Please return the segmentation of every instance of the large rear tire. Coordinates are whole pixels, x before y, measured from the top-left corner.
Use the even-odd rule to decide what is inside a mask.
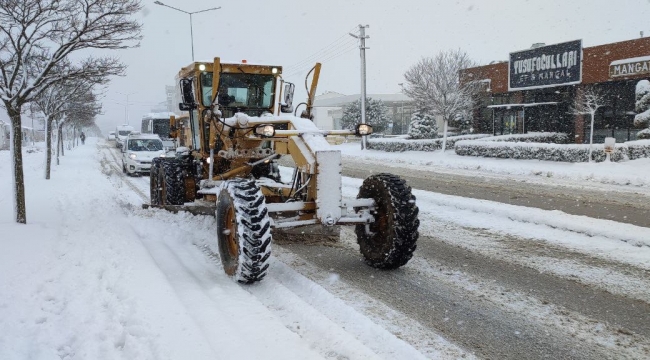
[[[416,248],[416,243],[419,235],[418,230],[419,225],[418,214],[419,210],[415,203],[415,198],[412,194],[411,189],[404,180],[395,175],[383,173],[371,176],[364,180],[357,198],[373,198],[376,204],[375,213],[375,221],[369,225],[369,233],[366,229],[366,225],[357,225],[355,230],[362,255],[367,263],[374,267],[384,269],[394,269],[404,265],[411,259]]]
[[[183,205],[185,201],[185,192],[182,167],[182,163],[177,159],[165,158],[160,158],[160,166],[156,173],[158,173],[157,182],[159,195],[156,195],[160,202],[159,205]]]
[[[152,161],[152,165],[150,169],[150,201],[151,205],[162,205],[162,201],[161,196],[162,189],[160,186],[160,181],[159,181],[161,169],[162,158],[154,158]]]
[[[216,212],[218,245],[220,257],[224,270],[228,276],[239,282],[248,284],[262,280],[266,276],[271,252],[271,225],[264,197],[260,189],[253,180],[245,179],[232,179],[224,182],[218,195]]]

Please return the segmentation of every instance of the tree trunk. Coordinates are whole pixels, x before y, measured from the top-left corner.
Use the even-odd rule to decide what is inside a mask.
[[[588,162],[592,162],[592,153],[593,143],[594,123],[594,118],[595,112],[591,112],[591,117],[590,136],[590,140],[589,153],[588,158],[589,156]]]
[[[443,138],[442,151],[444,155],[444,151],[446,151],[447,133],[448,122],[446,118],[444,119],[443,134]]]
[[[17,109],[6,103],[5,106],[12,123],[11,130],[11,137],[10,150],[13,155],[13,167],[12,167],[14,178],[14,213],[17,223],[26,224],[26,212],[25,193],[22,151],[21,110],[19,106]]]
[[[60,139],[61,149],[60,147],[61,152],[61,156],[64,156],[64,147],[63,130],[63,124],[60,124],[59,127],[59,134],[61,141]]]
[[[52,129],[51,131],[52,124],[52,120],[48,117],[46,117],[45,122],[46,129],[45,133],[46,141],[46,160],[45,175],[45,179],[49,180],[50,178],[51,167],[52,153]]]
[[[59,157],[60,149],[61,145],[60,128],[60,123],[58,120],[56,123],[57,142],[56,157],[56,164],[58,165],[60,164]]]

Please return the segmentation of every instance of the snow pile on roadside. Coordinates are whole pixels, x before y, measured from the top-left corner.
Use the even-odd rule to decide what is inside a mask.
[[[456,142],[455,147],[455,153],[462,156],[473,156],[503,158],[522,159],[531,159],[547,161],[574,162],[587,162],[589,158],[590,144],[554,144],[530,142],[504,142],[480,140],[465,140]],[[615,152],[611,156],[611,161],[621,161],[626,159],[628,150],[625,144],[617,144]],[[592,148],[593,150],[592,157],[597,162],[603,162],[606,158],[606,154],[604,150],[604,144],[593,144]]]
[[[646,139],[647,140],[643,140],[629,141],[624,143],[628,149],[628,156],[630,160],[642,158],[650,158],[650,140]]]
[[[642,227],[613,221],[568,214],[557,210],[547,210],[441,194],[418,190],[412,190],[417,199],[416,203],[420,211],[420,233],[424,236],[436,236],[431,231],[431,223],[442,221],[472,228],[477,228],[514,235],[526,239],[545,241],[593,256],[610,259],[620,262],[634,265],[646,269],[650,269],[650,228]],[[344,196],[353,197],[358,193],[358,189],[363,180],[345,177],[344,182]]]
[[[418,151],[434,151],[442,148],[443,138],[416,140],[401,138],[376,138],[374,139],[369,139],[367,143],[368,149],[379,150],[389,152]],[[492,136],[488,134],[474,134],[470,135],[447,136],[447,148],[452,149],[456,141],[471,139],[477,139]]]
[[[360,145],[347,143],[332,147],[342,151],[344,163],[352,161],[375,164],[385,166],[396,166],[421,171],[451,173],[474,176],[486,176],[495,177],[497,181],[505,176],[518,181],[534,181],[558,185],[558,179],[567,180],[571,186],[582,186],[592,183],[641,187],[650,187],[650,159],[646,158],[623,162],[575,163],[533,160],[472,157],[461,156],[451,153],[416,151],[412,151],[405,153],[391,153],[374,150],[360,150]]]
[[[480,140],[484,141],[507,142],[523,142],[546,143],[561,144],[568,143],[568,135],[564,133],[550,132],[532,132],[524,134],[516,134],[502,135],[487,137]]]

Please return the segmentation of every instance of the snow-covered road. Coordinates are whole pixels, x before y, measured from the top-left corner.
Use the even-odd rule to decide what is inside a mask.
[[[26,153],[28,226],[13,224],[9,191],[0,194],[0,321],[0,359],[176,359],[231,358],[246,359],[331,358],[335,359],[500,357],[505,358],[555,356],[581,358],[641,358],[650,356],[650,249],[648,228],[550,211],[416,191],[421,217],[421,240],[413,261],[394,273],[374,270],[361,263],[353,232],[343,229],[340,244],[276,244],[269,274],[261,284],[241,287],[222,272],[214,243],[214,220],[210,217],[140,209],[149,192],[149,177],[124,177],[116,165],[117,151],[91,138],[86,144],[69,152],[55,168],[52,181],[42,180],[42,152]],[[0,152],[0,189],[11,189],[8,152]],[[361,180],[344,178],[345,196],[355,196]]]

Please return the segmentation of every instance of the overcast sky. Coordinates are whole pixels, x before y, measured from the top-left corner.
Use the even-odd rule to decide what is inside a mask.
[[[285,66],[285,78],[302,86],[305,73],[316,61],[323,61],[323,66],[317,94],[332,91],[348,94],[360,93],[359,52],[348,32],[358,32],[357,25],[368,24],[367,57],[368,93],[397,93],[405,71],[423,56],[432,56],[442,50],[459,47],[482,65],[494,60],[507,60],[509,52],[525,49],[538,42],[550,44],[582,38],[585,47],[638,38],[640,30],[650,36],[650,2],[646,0],[545,0],[541,1],[503,0],[480,1],[476,0],[390,0],[160,0],[164,3],[190,12],[220,6],[220,10],[193,15],[195,59],[210,60],[217,55],[226,60],[239,60]],[[97,124],[105,131],[125,122],[125,94],[129,94],[129,116],[131,124],[138,124],[140,118],[156,104],[165,100],[165,85],[174,85],[174,77],[180,68],[191,62],[189,15],[143,0],[144,9],[138,16],[143,24],[143,39],[139,48],[120,51],[118,56],[129,66],[126,77],[112,79],[104,100],[104,114],[98,117]],[[303,101],[304,91],[300,91],[296,102]]]

